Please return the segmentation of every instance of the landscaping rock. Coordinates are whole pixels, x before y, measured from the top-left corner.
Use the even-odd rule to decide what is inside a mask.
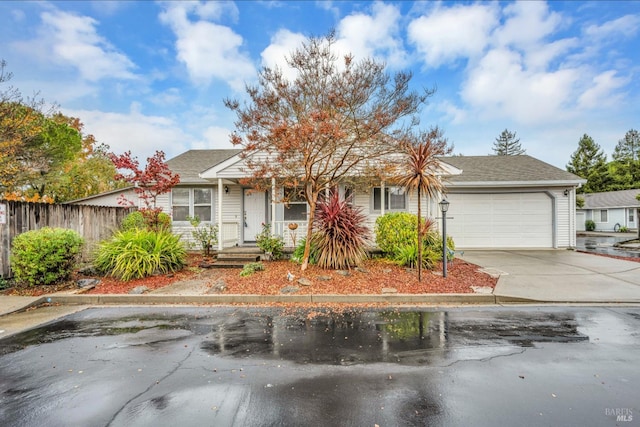
[[[207,293],[212,294],[219,294],[224,292],[227,290],[227,286],[223,279],[218,279],[214,284],[207,292]]]
[[[76,281],[77,286],[82,289],[84,290],[88,290],[92,289],[100,283],[100,280],[96,279],[80,279]]]
[[[290,285],[283,288],[282,288],[280,292],[283,294],[287,294],[299,292],[300,288]]]
[[[493,288],[489,287],[479,286],[471,286],[471,289],[476,293],[485,294],[489,294],[493,293]]]
[[[387,274],[391,273],[394,270],[387,268],[383,269],[382,268],[382,273]]]
[[[367,269],[360,267],[356,267],[355,270],[361,273],[368,273],[369,271]]]
[[[149,289],[148,287],[144,286],[139,286],[134,288],[129,291],[129,294],[142,294],[146,293]]]
[[[312,284],[312,283],[309,279],[305,278],[301,278],[299,279],[298,279],[297,283],[303,286],[311,286]]]
[[[338,274],[346,277],[350,276],[351,273],[349,271],[343,270],[336,270],[336,274]]]
[[[398,293],[397,289],[396,288],[386,287],[384,288],[382,288],[382,294],[394,294]]]
[[[316,279],[320,281],[327,281],[331,280],[331,276],[321,275],[320,276],[316,276]]]

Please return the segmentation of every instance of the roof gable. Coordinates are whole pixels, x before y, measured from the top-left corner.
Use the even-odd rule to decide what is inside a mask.
[[[180,184],[211,183],[200,177],[200,173],[240,153],[243,150],[237,149],[203,149],[201,150],[189,150],[167,161],[167,164],[171,171],[180,175]]]

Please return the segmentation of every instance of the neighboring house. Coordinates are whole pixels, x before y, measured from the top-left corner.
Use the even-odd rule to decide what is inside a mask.
[[[638,227],[638,211],[640,203],[635,197],[640,193],[640,189],[625,190],[582,194],[585,202],[583,208],[578,209],[576,222],[578,227],[578,231],[585,231],[585,220],[593,220],[596,226],[596,231],[618,231],[620,227],[626,227],[630,229]]]
[[[445,182],[450,206],[447,216],[448,235],[452,236],[457,248],[555,248],[575,246],[575,189],[586,181],[574,175],[526,155],[514,156],[457,156],[440,158],[442,178]],[[241,180],[250,176],[239,150],[190,150],[166,162],[172,171],[180,175],[181,181],[171,192],[158,198],[158,205],[172,215],[174,231],[189,237],[191,226],[186,217],[195,216],[219,226],[219,248],[255,243],[255,237],[266,223],[271,224],[273,233],[283,236],[288,246],[305,235],[307,223],[308,207],[304,200],[291,200],[286,206],[278,201],[284,190],[273,185],[269,191],[259,192],[241,184]],[[367,225],[373,232],[376,218],[387,212],[402,211],[417,212],[417,196],[385,182],[371,182],[370,187],[363,190],[340,187],[341,193],[352,193],[355,205],[361,207],[368,220]],[[438,201],[425,198],[423,204],[423,215],[434,218],[441,217]],[[299,227],[292,232],[289,227],[293,222]]]
[[[123,206],[119,202],[120,199],[124,198],[138,204],[138,198],[134,190],[134,187],[125,187],[125,188],[114,190],[83,198],[65,202],[65,204],[72,204],[98,206],[113,206],[111,207]]]

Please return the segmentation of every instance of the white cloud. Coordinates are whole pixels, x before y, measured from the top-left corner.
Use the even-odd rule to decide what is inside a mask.
[[[290,57],[291,53],[295,50],[300,47],[307,37],[299,33],[294,33],[286,29],[280,29],[271,39],[271,43],[261,54],[263,66],[272,68],[279,67],[285,77],[291,80],[295,79],[296,73],[294,69],[288,66],[285,59]]]
[[[387,5],[381,2],[375,2],[372,8],[372,14],[354,13],[342,19],[338,25],[337,30],[338,41],[336,45],[337,49],[354,54],[356,60],[366,57],[373,57],[386,62],[390,68],[403,68],[407,63],[406,53],[403,47],[403,43],[399,33],[399,21],[401,17],[399,10],[394,5]]]
[[[620,36],[625,37],[625,38],[634,36],[638,31],[640,27],[640,16],[634,15],[626,15],[614,20],[608,21],[601,25],[592,24],[585,29],[585,34],[598,40],[611,39]]]
[[[204,20],[213,17],[218,18],[224,10],[220,10],[215,3],[167,3],[167,9],[160,14],[160,20],[171,28],[177,37],[176,46],[178,59],[186,66],[191,80],[197,84],[208,85],[214,78],[224,81],[237,91],[243,89],[245,81],[254,77],[256,73],[255,68],[247,53],[242,52],[243,38],[228,27]],[[189,13],[196,13],[201,19],[192,23],[189,17]]]
[[[125,79],[132,79],[136,77],[131,71],[135,66],[127,56],[121,53],[105,39],[99,35],[96,29],[98,23],[93,18],[60,11],[42,12],[41,17],[43,25],[40,29],[38,39],[24,42],[18,42],[14,44],[21,49],[32,53],[42,61],[52,61],[59,65],[70,66],[77,69],[82,79],[93,82],[108,78]]]
[[[94,110],[63,110],[64,114],[80,118],[85,125],[86,132],[93,134],[99,143],[105,143],[109,145],[112,152],[123,153],[130,150],[142,163],[148,157],[152,156],[156,150],[163,150],[169,159],[188,149],[193,138],[186,134],[175,121],[166,117],[145,115],[139,111],[141,106],[133,103],[129,113],[119,113]]]
[[[212,149],[216,148],[221,149],[225,149],[234,148],[230,142],[230,136],[231,132],[228,128],[216,126],[210,126],[205,129],[203,133],[204,140],[197,143],[193,145],[193,148],[208,149]]]
[[[498,22],[498,12],[495,6],[475,4],[468,6],[457,5],[450,8],[437,8],[428,15],[419,17],[410,23],[408,29],[408,40],[414,44],[428,66],[435,67],[450,63],[462,58],[474,57],[482,53],[488,43],[491,32]]]
[[[549,12],[546,2],[536,1],[519,1],[510,4],[504,8],[503,12],[507,17],[506,22],[500,27],[496,29],[494,35],[497,46],[509,46],[525,48],[537,45],[554,32],[562,22],[562,18],[560,14],[553,12]]]
[[[487,117],[503,116],[512,118],[522,123],[536,123],[561,120],[569,114],[564,108],[571,104],[573,87],[578,77],[578,70],[562,69],[551,72],[540,72],[530,71],[524,68],[522,58],[518,53],[505,49],[494,49],[488,53],[471,71],[466,82],[463,85],[461,96],[475,110]]]
[[[615,92],[629,82],[629,79],[618,77],[616,70],[609,70],[597,75],[592,79],[590,87],[582,93],[578,100],[578,107],[589,109],[598,107],[616,105],[620,100],[620,95]]]

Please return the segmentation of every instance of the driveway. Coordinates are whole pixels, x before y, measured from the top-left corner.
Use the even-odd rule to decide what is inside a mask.
[[[501,275],[493,294],[503,297],[528,299],[549,302],[640,302],[640,263],[562,249],[550,250],[466,250],[461,258],[484,268],[488,271]]]

